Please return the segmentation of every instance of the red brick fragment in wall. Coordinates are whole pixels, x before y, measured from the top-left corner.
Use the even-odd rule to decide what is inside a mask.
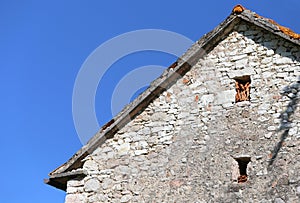
[[[273,156],[272,152],[271,154],[270,154],[267,156],[271,159]]]
[[[272,183],[272,188],[275,188],[277,185],[278,181],[277,180]]]
[[[240,175],[238,178],[238,183],[243,183],[247,181],[248,179],[247,175]]]
[[[168,103],[171,102],[171,93],[167,92],[166,96],[166,100]]]
[[[210,104],[209,103],[206,107],[207,112],[208,111],[212,111],[211,110],[212,105]]]
[[[283,97],[280,95],[273,95],[273,99],[277,100],[277,101]]]
[[[175,187],[179,187],[183,185],[185,183],[181,180],[174,180],[170,181],[170,186]]]
[[[166,177],[168,177],[172,176],[171,172],[168,170],[166,172]]]
[[[184,84],[188,84],[189,82],[189,80],[185,78],[184,77],[183,82]]]

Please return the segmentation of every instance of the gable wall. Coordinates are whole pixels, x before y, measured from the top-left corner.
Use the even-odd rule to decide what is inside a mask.
[[[296,83],[300,72],[300,50],[289,43],[266,32],[244,24],[236,27],[237,32],[233,32],[210,52],[205,58],[201,60],[181,79],[152,103],[138,116],[116,134],[113,139],[109,139],[86,159],[84,167],[90,174],[82,180],[72,180],[68,182],[66,203],[87,202],[185,202],[232,202],[238,200],[247,200],[272,202],[276,198],[284,200],[299,201],[300,185],[300,159],[299,110],[294,108],[295,96],[298,88],[292,89],[288,97],[281,94],[285,88]],[[251,102],[234,103],[235,99],[235,81],[232,77],[251,74]],[[247,172],[249,178],[248,182],[241,184],[236,183],[237,173],[237,162],[232,158],[241,155],[247,155],[251,157]],[[273,163],[269,167],[270,159],[285,130],[287,135]],[[289,129],[278,130],[279,126],[288,123]]]

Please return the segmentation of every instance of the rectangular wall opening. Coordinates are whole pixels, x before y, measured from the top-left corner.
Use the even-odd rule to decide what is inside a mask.
[[[247,170],[247,166],[251,159],[249,156],[247,156],[241,157],[243,156],[235,158],[236,162],[237,161],[239,168],[239,175],[237,181],[238,183],[242,183],[247,182],[248,178]]]
[[[250,101],[250,89],[251,79],[249,75],[245,75],[247,76],[243,76],[234,78],[235,80],[235,85],[236,91],[235,102]]]

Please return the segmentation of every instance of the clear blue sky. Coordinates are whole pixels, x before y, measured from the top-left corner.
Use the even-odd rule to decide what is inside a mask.
[[[11,0],[0,0],[0,88],[1,98],[0,102],[1,136],[1,166],[0,203],[60,203],[64,202],[64,192],[44,184],[43,180],[49,172],[68,160],[81,146],[74,127],[72,116],[72,94],[74,82],[77,74],[82,64],[89,54],[102,43],[122,33],[139,29],[151,28],[168,30],[182,34],[192,39],[196,40],[216,26],[229,15],[234,5],[241,3],[247,8],[255,11],[263,16],[272,18],[279,23],[292,28],[295,32],[300,32],[300,2],[296,0],[284,1],[280,0],[264,1],[259,0],[247,1],[222,0],[218,1],[171,1],[111,0],[107,1],[93,0],[59,0],[44,1],[38,0],[25,0],[21,1]],[[105,76],[98,89],[96,100],[97,116],[101,126],[111,118],[110,107],[110,98],[115,85],[126,72],[140,66],[152,64],[168,66],[176,59],[166,54],[152,53],[139,53],[128,56],[117,62]]]

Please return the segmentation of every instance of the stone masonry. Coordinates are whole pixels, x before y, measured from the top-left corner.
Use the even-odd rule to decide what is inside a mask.
[[[85,178],[68,180],[66,203],[127,202],[264,202],[300,202],[300,129],[298,101],[300,66],[300,47],[252,24],[240,23],[235,26],[234,30],[179,80],[151,103],[145,110],[85,158],[83,168],[88,173]],[[250,101],[235,102],[236,92],[236,81],[244,77],[250,78]],[[245,167],[247,173],[244,181],[238,183],[241,167]],[[248,159],[249,163],[242,166],[238,162]]]

